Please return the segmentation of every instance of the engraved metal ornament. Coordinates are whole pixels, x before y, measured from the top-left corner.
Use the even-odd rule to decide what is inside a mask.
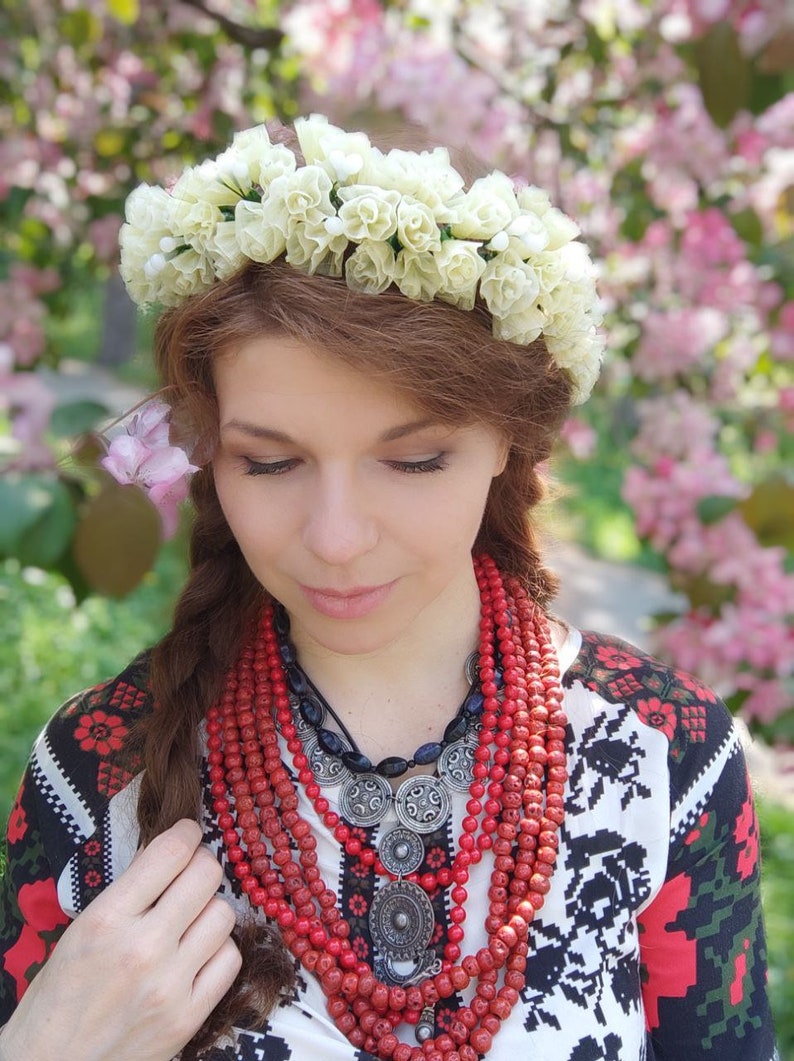
[[[391,787],[385,779],[374,773],[350,774],[343,783],[339,796],[339,807],[342,818],[353,825],[364,827],[372,826],[380,822],[387,813],[392,797]]]
[[[450,744],[443,751],[438,762],[438,772],[448,786],[456,791],[467,792],[471,785],[473,777],[474,753],[478,743],[473,743],[467,739]]]
[[[412,829],[398,826],[384,835],[380,841],[378,849],[379,858],[388,872],[398,877],[410,874],[420,866],[424,857],[424,845],[419,835]]]
[[[408,881],[395,881],[384,885],[372,900],[369,916],[369,927],[375,947],[388,959],[395,961],[405,961],[418,958],[426,949],[432,936],[435,924],[433,909],[429,898],[420,886]]]
[[[303,741],[305,753],[309,760],[309,764],[317,783],[328,788],[341,784],[350,776],[350,772],[338,758],[327,753],[319,746],[316,736],[312,735],[311,737]]]
[[[479,671],[479,656],[477,652],[472,652],[467,658],[465,662],[465,671],[466,677],[470,684],[474,685],[478,683],[480,678]]]
[[[390,985],[406,987],[420,984],[423,980],[436,975],[442,971],[442,960],[436,956],[434,950],[425,950],[416,962],[411,962],[411,967],[407,972],[397,969],[394,960],[388,956],[384,958],[376,957],[373,966],[373,971],[378,979]]]
[[[395,810],[400,823],[407,828],[421,834],[426,834],[434,832],[443,825],[451,814],[451,801],[445,783],[435,777],[419,775],[404,781],[397,791],[395,798]]]

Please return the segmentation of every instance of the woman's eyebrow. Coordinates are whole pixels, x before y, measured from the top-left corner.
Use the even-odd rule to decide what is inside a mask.
[[[291,445],[297,445],[297,441],[285,432],[265,426],[234,418],[221,426],[221,434],[232,429],[256,439],[270,441]],[[432,419],[427,418],[398,425],[389,429],[380,436],[379,442],[388,442],[395,441],[430,427],[438,427],[438,422]]]

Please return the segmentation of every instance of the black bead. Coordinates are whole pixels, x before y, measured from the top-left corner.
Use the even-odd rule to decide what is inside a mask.
[[[345,751],[341,756],[341,760],[346,767],[353,773],[363,773],[372,771],[373,765],[370,759],[362,753],[354,751]]]
[[[435,762],[439,757],[442,750],[442,746],[440,742],[428,742],[419,747],[414,754],[414,760],[416,764],[425,765]]]
[[[300,715],[306,723],[314,727],[321,725],[325,717],[325,711],[322,705],[311,697],[305,697],[300,700],[299,707]]]
[[[504,683],[503,674],[503,670],[498,667],[494,667],[494,682],[500,689]]]
[[[408,768],[408,761],[401,757],[393,756],[395,757],[388,757],[380,761],[375,768],[377,773],[386,778],[394,778],[399,776],[405,772]]]
[[[323,751],[335,757],[341,757],[342,753],[347,750],[340,737],[332,731],[322,728],[317,728],[317,734],[318,742]]]
[[[273,628],[277,635],[281,637],[285,637],[289,634],[290,628],[290,623],[289,618],[285,610],[281,607],[276,607],[274,611],[273,620]]]
[[[472,691],[465,699],[462,706],[462,714],[468,717],[474,717],[482,714],[484,706],[484,695],[479,691]]]
[[[294,647],[290,642],[286,642],[280,645],[279,650],[282,660],[286,664],[292,664],[296,662],[297,655]]]
[[[293,664],[286,667],[286,675],[289,686],[292,692],[301,697],[307,691],[308,687],[306,678],[302,670],[296,665]]]
[[[468,719],[463,716],[457,716],[448,723],[444,732],[444,739],[445,743],[452,743],[464,737],[468,729]]]

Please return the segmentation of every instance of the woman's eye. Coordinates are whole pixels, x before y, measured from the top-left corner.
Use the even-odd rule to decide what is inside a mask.
[[[281,475],[293,469],[298,463],[297,459],[292,458],[265,462],[255,461],[249,458],[244,458],[245,462],[245,474],[250,476],[269,475]]]
[[[441,453],[436,456],[415,461],[387,461],[386,463],[394,469],[400,472],[409,474],[433,472],[443,470],[447,465],[446,453]]]

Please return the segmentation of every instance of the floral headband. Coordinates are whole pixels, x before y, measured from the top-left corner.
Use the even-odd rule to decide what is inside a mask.
[[[187,169],[170,190],[142,184],[129,195],[121,238],[121,275],[135,303],[171,306],[233,274],[248,261],[269,263],[283,256],[295,269],[344,278],[351,290],[375,295],[393,284],[409,299],[427,301],[438,298],[468,311],[478,295],[489,309],[496,337],[526,346],[542,334],[550,355],[573,381],[575,404],[586,400],[598,376],[603,350],[593,266],[586,246],[575,240],[579,228],[536,186],[517,188],[509,177],[498,171],[474,181],[468,191],[444,148],[418,153],[403,150],[379,151],[362,132],[345,132],[318,114],[294,122],[305,165],[284,144],[272,143],[263,125],[236,134],[230,147],[215,159]]]

